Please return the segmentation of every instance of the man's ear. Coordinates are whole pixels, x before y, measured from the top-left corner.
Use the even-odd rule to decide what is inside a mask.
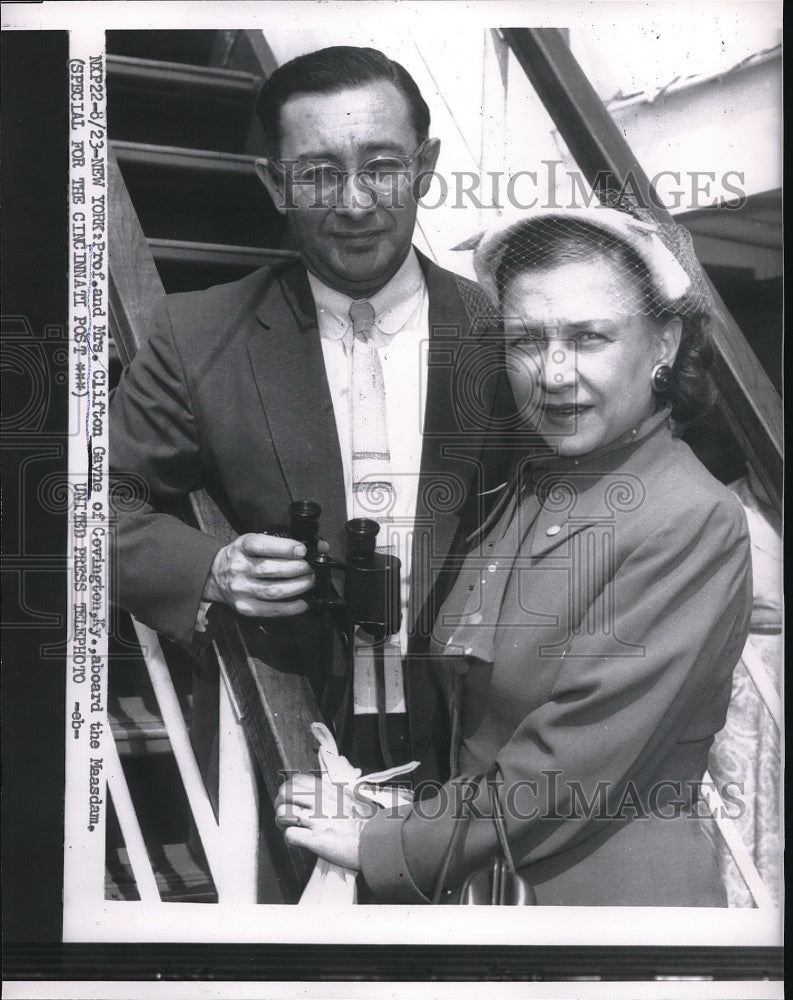
[[[675,316],[665,322],[656,333],[658,348],[656,364],[665,363],[671,366],[673,365],[677,355],[682,335],[682,320],[680,316]]]
[[[424,197],[430,186],[440,152],[440,139],[436,138],[432,138],[427,140],[421,155],[419,163],[418,184],[418,198]]]
[[[260,157],[255,159],[255,168],[258,177],[268,192],[277,210],[282,214],[286,214],[286,209],[284,188],[278,182],[275,172],[276,169],[268,158]]]

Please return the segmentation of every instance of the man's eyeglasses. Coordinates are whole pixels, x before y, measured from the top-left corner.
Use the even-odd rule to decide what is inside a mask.
[[[331,161],[315,160],[281,161],[284,177],[326,203],[341,199],[347,178],[352,174],[358,178],[361,185],[379,194],[387,194],[395,191],[407,177],[414,162],[420,157],[427,140],[423,140],[410,156],[393,155],[373,157],[354,171],[348,171]]]

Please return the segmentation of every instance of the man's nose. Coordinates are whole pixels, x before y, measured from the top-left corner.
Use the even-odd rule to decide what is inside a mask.
[[[555,339],[548,339],[545,344],[545,348],[542,355],[541,372],[544,388],[549,392],[559,391],[574,385],[576,380],[576,351],[574,342]]]
[[[377,203],[377,194],[365,185],[358,174],[352,171],[346,174],[340,186],[335,207],[336,213],[352,219],[364,217],[374,209]]]

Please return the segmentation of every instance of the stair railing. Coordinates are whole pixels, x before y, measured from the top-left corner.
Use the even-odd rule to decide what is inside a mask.
[[[252,757],[226,681],[221,684],[219,707],[219,752],[220,768],[218,817],[217,821],[197,762],[181,707],[159,639],[155,632],[133,619],[134,627],[201,843],[220,903],[256,903],[259,824],[257,784]],[[107,779],[134,878],[142,902],[158,902],[161,898],[134,805],[115,744],[111,739],[107,757]]]
[[[306,678],[277,672],[250,654],[234,616],[217,608],[218,630],[213,644],[220,670],[219,822],[215,822],[205,785],[198,769],[189,736],[158,636],[136,621],[136,632],[220,900],[256,901],[259,806],[253,750],[266,791],[274,798],[282,770],[307,770],[316,766],[316,751],[310,735],[309,724],[321,718]],[[108,150],[108,186],[112,219],[109,285],[111,328],[122,362],[128,364],[146,338],[151,310],[165,292],[113,152]],[[228,542],[235,534],[213,500],[202,490],[190,496],[192,511],[199,528]],[[116,770],[111,792],[117,805],[122,804],[126,829],[122,829],[128,848],[140,843],[140,829],[126,805],[131,804],[120,767]],[[299,888],[307,880],[312,863],[303,851],[290,850],[291,877]],[[136,854],[144,883],[150,886],[139,850]],[[225,821],[232,817],[233,827]]]

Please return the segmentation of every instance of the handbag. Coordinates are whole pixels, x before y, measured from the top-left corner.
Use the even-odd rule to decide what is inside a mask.
[[[496,788],[495,777],[491,772],[487,774],[487,785],[492,815],[499,842],[500,852],[485,866],[469,874],[457,889],[447,889],[446,884],[451,866],[458,852],[472,813],[466,799],[463,803],[464,814],[456,825],[451,839],[433,892],[432,903],[444,905],[537,905],[535,892],[528,879],[517,871],[508,841],[501,802]]]

